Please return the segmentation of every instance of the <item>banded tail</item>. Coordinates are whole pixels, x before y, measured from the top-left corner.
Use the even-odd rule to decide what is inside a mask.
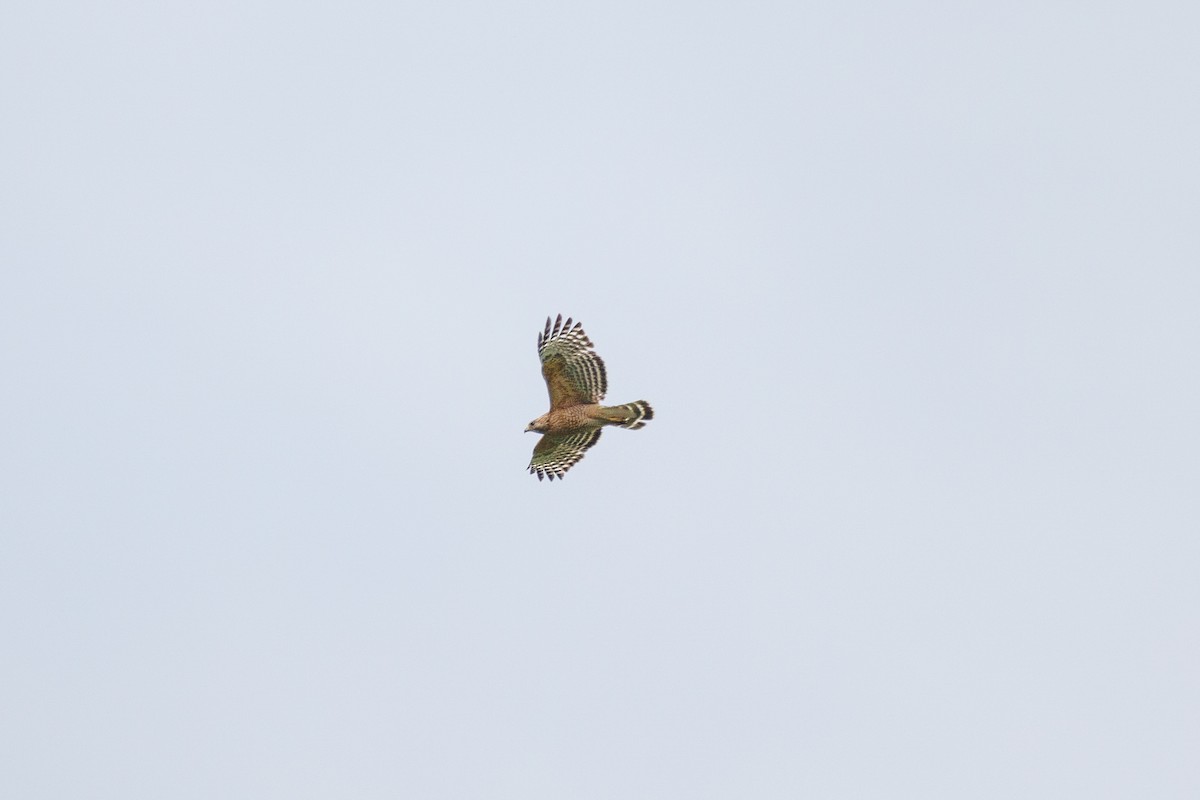
[[[653,419],[653,410],[649,403],[643,400],[639,400],[632,403],[615,406],[604,407],[600,410],[607,422],[632,430],[640,429],[645,426],[646,421]]]

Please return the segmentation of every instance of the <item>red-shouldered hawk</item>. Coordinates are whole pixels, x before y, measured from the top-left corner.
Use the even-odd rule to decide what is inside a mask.
[[[549,317],[543,332],[538,334],[538,350],[550,399],[550,411],[529,424],[525,430],[544,434],[535,447],[528,469],[541,480],[546,477],[562,479],[565,473],[582,458],[585,452],[599,440],[603,425],[616,425],[630,429],[641,429],[653,416],[653,408],[643,400],[616,406],[599,406],[607,390],[607,380],[604,362],[592,349],[593,345],[577,321],[573,326],[570,317],[564,323],[560,313],[552,326]]]

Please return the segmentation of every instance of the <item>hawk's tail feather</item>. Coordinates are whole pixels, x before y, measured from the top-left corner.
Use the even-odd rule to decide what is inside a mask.
[[[646,421],[653,419],[654,413],[649,403],[643,400],[617,406],[607,407],[604,410],[613,423],[625,428],[633,430],[639,429],[645,426]]]

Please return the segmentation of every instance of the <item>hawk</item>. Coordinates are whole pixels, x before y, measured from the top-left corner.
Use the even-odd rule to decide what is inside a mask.
[[[585,452],[599,440],[602,426],[614,425],[630,429],[641,429],[653,416],[653,408],[644,400],[616,406],[603,406],[599,404],[608,389],[605,365],[579,323],[569,318],[564,322],[560,313],[552,325],[548,318],[543,332],[538,335],[538,351],[550,400],[550,411],[529,423],[525,430],[543,433],[534,450],[528,470],[541,481],[545,477],[562,479],[565,473],[583,458]]]

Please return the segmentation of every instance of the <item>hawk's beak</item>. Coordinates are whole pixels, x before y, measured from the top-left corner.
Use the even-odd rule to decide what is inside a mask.
[[[527,425],[527,426],[524,430],[524,432],[529,432],[533,429],[531,425]]]

